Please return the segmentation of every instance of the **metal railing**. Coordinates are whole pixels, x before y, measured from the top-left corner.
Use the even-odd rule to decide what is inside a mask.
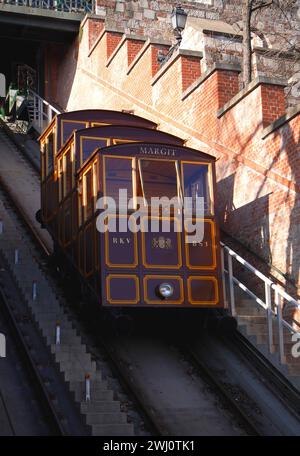
[[[28,108],[31,116],[32,116],[31,120],[34,127],[39,133],[43,133],[42,132],[52,120],[55,115],[63,112],[54,107],[48,102],[37,94],[35,91],[29,90],[28,96],[27,101],[28,99]]]
[[[83,13],[94,13],[95,9],[95,0],[0,0],[0,5],[4,4],[16,6],[45,9],[56,11],[66,12]]]
[[[285,351],[285,346],[284,329],[287,329],[289,333],[294,334],[299,333],[300,327],[297,331],[283,316],[283,307],[286,311],[289,305],[294,310],[300,310],[300,303],[290,296],[281,288],[226,245],[221,242],[221,252],[224,290],[224,299],[232,316],[237,316],[236,305],[236,286],[250,297],[253,304],[259,306],[266,311],[268,348],[269,353],[274,353],[274,346],[277,340],[280,364],[284,364],[286,360]],[[264,299],[261,299],[233,274],[233,260],[239,263],[248,271],[255,275],[259,280],[263,282],[264,288]]]

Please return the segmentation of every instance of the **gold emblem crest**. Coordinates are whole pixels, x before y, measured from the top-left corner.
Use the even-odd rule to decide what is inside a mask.
[[[167,249],[171,249],[172,247],[172,241],[170,238],[166,238],[162,236],[160,236],[160,237],[152,239],[152,247],[154,248]]]

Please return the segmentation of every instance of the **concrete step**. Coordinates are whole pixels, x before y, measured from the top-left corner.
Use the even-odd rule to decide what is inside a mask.
[[[93,389],[95,390],[91,390],[91,399],[90,403],[93,404],[94,402],[105,401],[103,402],[113,401],[114,397],[113,398],[114,394],[113,391],[109,389],[103,390],[105,389]],[[75,395],[75,399],[79,402],[81,403],[85,401],[85,392],[78,391],[74,393]]]
[[[59,361],[60,369],[62,371],[69,371],[82,369],[85,373],[89,373],[96,372],[96,362],[88,360],[87,360],[83,359],[78,359],[62,361]]]
[[[107,381],[98,379],[96,380],[91,380],[90,383],[90,387],[91,391],[100,390],[107,390],[108,386]],[[70,381],[69,384],[71,391],[85,392],[85,390],[86,386],[84,381],[79,381],[81,382],[75,381]]]
[[[264,316],[237,316],[238,324],[256,325],[266,325],[267,321],[267,318]]]
[[[247,334],[252,335],[267,335],[267,325],[265,324],[266,325],[260,324],[262,325],[253,324],[255,325],[247,324],[246,326]]]
[[[88,372],[89,375],[91,380],[95,379],[99,379],[99,372],[93,372],[87,371],[84,369],[72,369],[68,370],[62,371],[63,375],[64,375],[65,381],[69,382],[74,381],[84,381],[85,377],[85,376]],[[101,398],[100,398],[99,400],[106,400]],[[81,397],[80,400],[81,402]]]
[[[67,318],[65,312],[64,314],[62,309],[59,309],[59,311],[51,310],[48,308],[44,309],[46,310],[36,308],[38,309],[35,309],[34,314],[36,321],[43,321],[48,319],[50,321],[60,322],[61,321],[65,318]]]
[[[87,353],[85,344],[78,343],[77,345],[71,344],[58,344],[60,345],[52,344],[51,347],[51,352],[52,354],[61,353],[69,353],[69,352],[71,349],[73,353],[83,354]]]
[[[97,424],[92,426],[92,434],[95,436],[132,436],[134,435],[134,431],[133,426],[132,424]]]
[[[39,327],[44,331],[42,332],[49,331],[56,331],[56,321],[55,319],[52,321],[48,319],[42,320],[44,319],[39,319],[38,322]],[[76,332],[76,331],[71,322],[67,320],[61,320],[60,323],[60,331],[62,336],[62,333],[68,331],[72,331]]]
[[[258,334],[254,336],[256,336],[257,344],[267,344],[268,342],[268,336],[266,331],[264,334]],[[284,344],[286,348],[287,349],[291,349],[291,348],[294,344],[294,342],[291,342],[291,340],[290,336],[286,335],[284,337]],[[274,333],[273,335],[273,343],[274,347],[278,352],[278,344],[277,339],[278,341],[278,336],[274,336]]]
[[[81,344],[81,340],[80,336],[77,336],[74,331],[69,332],[68,334],[65,330],[61,335],[60,337],[60,341],[62,345],[76,345]],[[44,335],[44,331],[42,331],[44,336],[47,340],[47,344],[51,345],[55,343],[55,331],[46,331]]]
[[[75,350],[73,351],[71,346],[69,350],[70,351],[66,351],[60,352],[55,353],[55,358],[57,362],[64,363],[69,363],[76,362],[80,360],[80,362],[84,361],[87,363],[92,363],[91,354],[82,352],[79,352]]]
[[[127,423],[127,418],[125,414],[120,412],[96,413],[89,413],[89,411],[86,415],[86,424],[90,425],[107,424],[123,424]]]
[[[82,413],[95,413],[114,412],[120,412],[120,405],[119,401],[98,401],[92,400],[94,401],[89,401],[81,402],[80,407]]]
[[[236,312],[238,316],[264,316],[266,315],[266,311],[263,309],[256,306],[247,306],[243,307],[237,306],[236,308]]]

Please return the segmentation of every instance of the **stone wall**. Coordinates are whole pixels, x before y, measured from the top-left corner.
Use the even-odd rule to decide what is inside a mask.
[[[282,51],[289,51],[300,48],[300,0],[278,0],[275,5],[254,12],[252,16],[253,36],[253,46],[257,46],[265,51],[274,50],[274,52],[260,52],[256,50],[253,57],[253,77],[263,74],[270,77],[283,77],[287,80],[292,80],[294,84],[300,85],[299,67],[300,63],[300,51],[294,52],[288,56]],[[194,34],[194,48],[199,51],[205,51],[205,58],[202,63],[208,67],[214,62],[235,63],[241,63],[242,57],[242,47],[239,33],[242,23],[241,13],[243,0],[190,0],[181,2],[183,8],[187,11],[189,19],[198,18],[211,22],[222,21],[226,24],[233,25],[232,34],[228,35],[222,33],[206,32],[205,37],[198,36],[198,42],[195,41],[196,36],[195,29],[187,27],[183,34],[183,41],[192,41],[189,35]],[[131,1],[117,0],[97,0],[97,14],[104,19],[107,27],[131,34],[174,41],[174,37],[170,22],[170,14],[177,1],[155,0],[135,0]],[[294,95],[298,92],[291,87],[286,91],[287,99],[287,106],[292,106],[299,102],[300,97]]]

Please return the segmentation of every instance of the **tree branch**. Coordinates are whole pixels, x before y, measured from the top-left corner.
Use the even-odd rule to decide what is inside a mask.
[[[262,3],[255,6],[252,6],[251,8],[251,12],[253,12],[260,9],[270,6],[273,4],[273,0],[272,0],[268,2],[262,2]]]

